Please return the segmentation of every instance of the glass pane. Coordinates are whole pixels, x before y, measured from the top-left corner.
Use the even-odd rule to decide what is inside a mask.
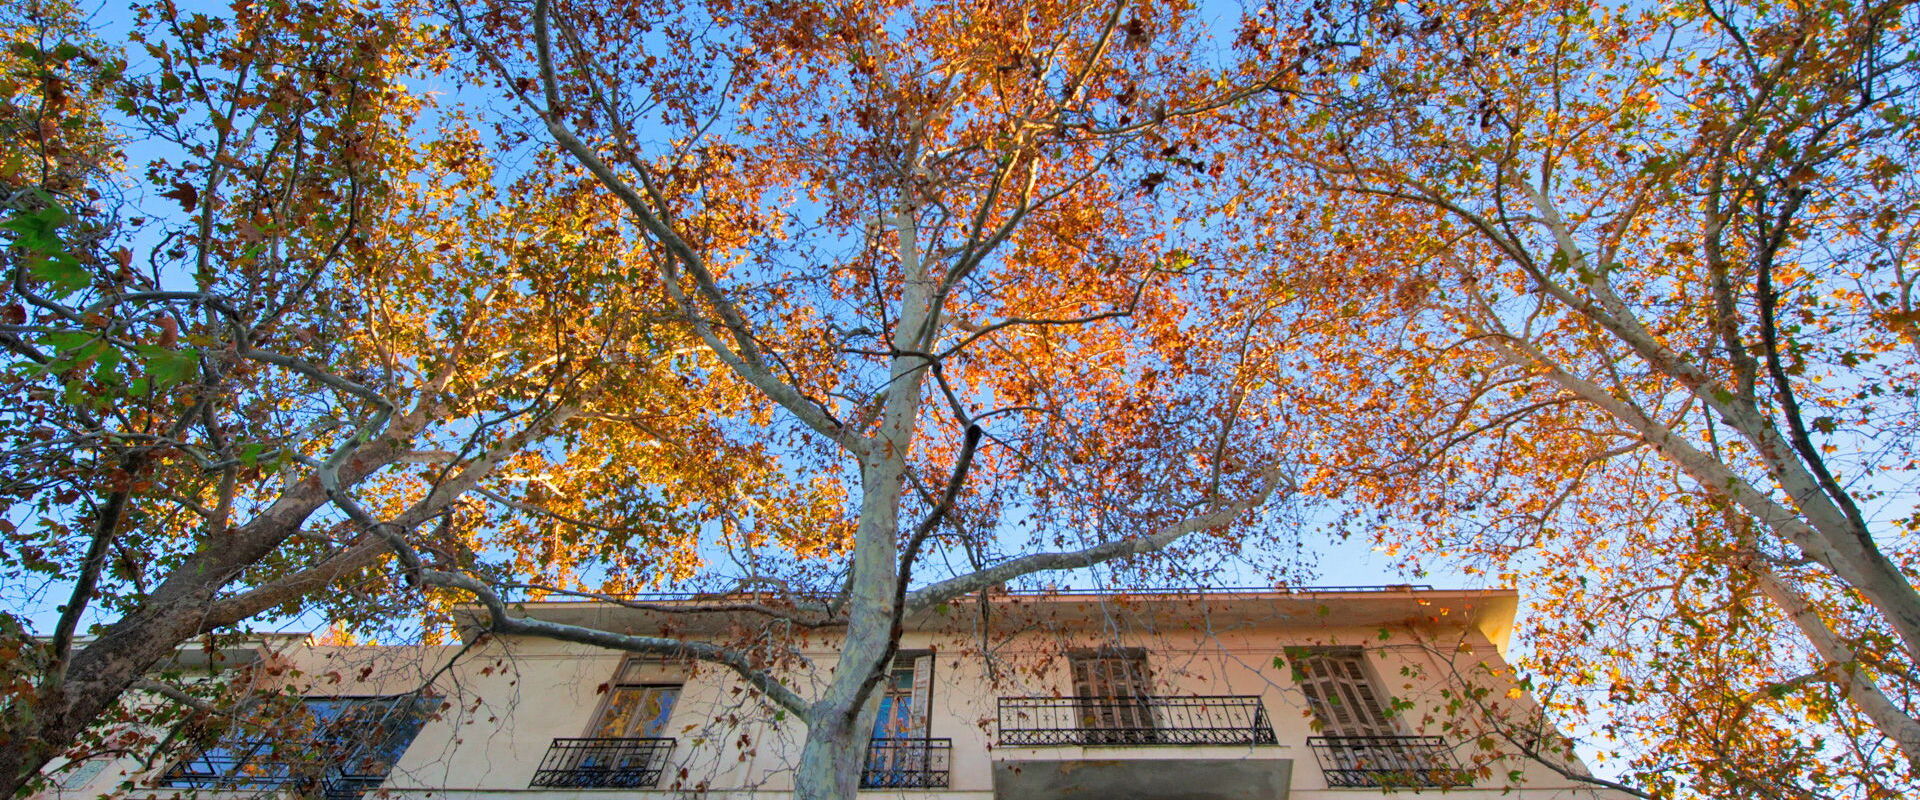
[[[887,681],[879,687],[879,710],[876,716],[872,737],[878,739],[913,738],[923,734],[914,727],[914,697],[916,678],[914,661],[910,659],[903,663],[896,663],[889,671]]]
[[[68,790],[80,789],[101,773],[107,764],[108,759],[97,757],[82,762],[78,767],[69,767],[60,781],[61,788]]]
[[[910,692],[905,695],[890,694],[881,699],[880,709],[875,722],[873,738],[879,739],[902,738],[914,738],[916,733],[913,726],[912,709],[912,698]]]
[[[168,786],[230,790],[263,791],[289,786],[310,787],[318,782],[331,792],[341,778],[352,778],[355,786],[376,783],[387,774],[426,721],[437,701],[423,697],[410,696],[394,698],[310,698],[284,713],[237,725],[218,741],[171,768],[162,780]]]
[[[628,658],[621,665],[614,683],[621,685],[644,685],[651,680],[660,680],[660,669],[669,665],[661,659],[644,658]]]
[[[423,726],[429,713],[428,698],[403,697],[360,700],[340,715],[327,731],[327,749],[333,754],[336,771],[348,775],[370,776],[387,774]]]
[[[674,686],[644,687],[643,692],[644,703],[640,706],[644,711],[643,724],[637,735],[644,737],[662,737],[680,692],[680,687]]]
[[[316,726],[322,726],[337,721],[354,710],[357,705],[375,701],[369,700],[342,698],[307,698],[302,705]]]
[[[628,731],[634,720],[641,701],[644,687],[620,686],[613,688],[598,725],[594,729],[591,735],[595,737],[623,737],[628,735]]]

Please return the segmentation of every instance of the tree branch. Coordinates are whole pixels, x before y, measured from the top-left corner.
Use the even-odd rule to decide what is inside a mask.
[[[497,634],[534,636],[597,646],[620,651],[692,658],[726,666],[778,705],[805,718],[811,707],[805,699],[758,666],[744,653],[709,643],[685,641],[673,638],[635,636],[511,615],[498,594],[487,584],[470,576],[438,570],[422,570],[420,574],[423,583],[463,590],[478,598],[489,614],[488,630]],[[419,563],[417,554],[410,559],[403,555],[401,560]]]
[[[1207,513],[1170,524],[1153,533],[1094,545],[1080,550],[1037,553],[1017,557],[993,566],[933,584],[909,593],[906,602],[910,610],[918,610],[967,594],[1005,583],[1012,579],[1039,572],[1082,568],[1125,557],[1150,553],[1166,548],[1189,534],[1226,525],[1236,516],[1261,506],[1284,485],[1290,485],[1277,468],[1270,468],[1265,475],[1265,484],[1260,491],[1233,503],[1217,506]]]

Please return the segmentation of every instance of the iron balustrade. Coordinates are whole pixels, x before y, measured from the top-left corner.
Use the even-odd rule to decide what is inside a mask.
[[[870,741],[861,778],[861,788],[895,788],[920,789],[948,787],[952,742],[950,738],[877,738]]]
[[[1140,598],[1244,594],[1404,593],[1432,591],[1434,587],[1428,584],[1385,584],[1380,585],[1173,586],[1126,589],[1092,588],[998,587],[992,590],[995,594],[1018,597],[1087,596]],[[791,603],[803,607],[824,605],[838,596],[837,591],[747,592],[630,592],[584,595],[540,591],[524,586],[508,586],[501,591],[503,599],[516,603],[605,602],[607,598],[633,601],[700,604],[751,601],[772,604]]]
[[[157,782],[160,787],[265,793],[291,788],[302,794],[318,793],[325,800],[357,800],[386,781],[386,773],[353,771],[338,763],[331,764],[309,753],[318,747],[310,743],[293,744],[265,739],[229,739],[216,750],[203,752],[174,764]]]
[[[1472,785],[1472,774],[1459,767],[1452,750],[1440,736],[1320,736],[1307,739],[1330,787],[1462,787]]]
[[[219,750],[203,752],[174,764],[164,773],[158,783],[161,787],[221,790],[272,790],[298,782],[302,778],[294,769],[295,765],[276,753],[270,741],[263,739],[237,739],[221,743]]]
[[[624,738],[558,738],[553,741],[531,782],[531,787],[578,788],[647,788],[656,786],[665,769],[676,739],[628,737]]]
[[[375,789],[385,782],[385,775],[342,774],[337,776],[331,776],[321,783],[321,793],[323,800],[360,800],[366,793]]]
[[[1003,746],[1108,745],[1264,745],[1278,742],[1259,696],[1091,697],[1000,697],[998,710],[999,744]]]

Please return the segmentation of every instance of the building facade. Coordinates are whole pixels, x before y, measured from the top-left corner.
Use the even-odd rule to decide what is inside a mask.
[[[1001,594],[933,609],[909,619],[899,652],[875,694],[873,731],[862,776],[863,796],[963,800],[1298,798],[1324,800],[1441,792],[1460,797],[1609,798],[1615,795],[1576,780],[1585,769],[1568,755],[1546,763],[1521,752],[1550,753],[1557,738],[1538,735],[1538,708],[1515,684],[1503,657],[1517,602],[1512,591],[1373,587],[1301,591]],[[658,797],[779,798],[790,792],[804,731],[725,668],[673,659],[642,657],[551,640],[484,636],[470,617],[461,644],[442,647],[319,646],[306,642],[266,642],[233,673],[278,688],[278,699],[192,736],[157,735],[164,753],[106,756],[60,769],[45,798],[322,794],[330,800]],[[786,625],[774,647],[763,613],[702,611],[699,599],[634,608],[605,602],[531,602],[518,607],[532,617],[620,632],[701,639],[784,653],[773,669],[802,694],[822,686],[837,658],[837,629]]]

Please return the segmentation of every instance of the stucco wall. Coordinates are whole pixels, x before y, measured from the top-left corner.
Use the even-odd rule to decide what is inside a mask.
[[[875,791],[873,797],[990,798],[994,763],[1090,759],[1167,761],[1170,770],[1182,759],[1291,760],[1291,797],[1351,798],[1381,795],[1381,789],[1328,789],[1307,739],[1316,735],[1305,697],[1282,664],[1288,647],[1362,646],[1382,694],[1411,704],[1399,713],[1404,734],[1434,734],[1460,745],[1476,727],[1456,711],[1465,681],[1482,688],[1471,696],[1508,709],[1530,709],[1531,700],[1513,689],[1495,644],[1474,619],[1459,615],[1411,622],[1354,624],[1335,602],[1312,613],[1263,614],[1256,605],[1217,614],[1203,607],[1142,607],[1123,604],[1080,605],[1063,614],[1038,606],[981,619],[976,609],[955,609],[922,621],[906,634],[901,648],[936,653],[928,736],[953,739],[949,789]],[[648,682],[685,684],[666,733],[678,741],[659,791],[530,789],[528,785],[553,739],[585,736],[623,657],[618,653],[542,639],[489,638],[470,648],[292,648],[283,653],[287,677],[310,695],[391,694],[427,684],[443,703],[442,714],[423,728],[389,778],[385,791],[397,796],[467,800],[513,796],[598,798],[704,792],[720,797],[775,796],[789,789],[803,730],[759,699],[730,671],[710,665],[665,663],[649,666]],[[1073,695],[1066,651],[1101,646],[1145,649],[1156,696],[1257,695],[1277,736],[1277,745],[999,748],[994,724],[1000,697]],[[1517,796],[1525,798],[1605,797],[1531,762],[1515,758],[1488,763],[1491,774],[1452,796]],[[833,633],[816,633],[801,646],[802,659],[781,674],[804,692],[825,680],[837,657]],[[117,764],[84,785],[58,791],[56,800],[95,796],[139,775],[137,762]],[[136,795],[168,796],[171,790]]]

